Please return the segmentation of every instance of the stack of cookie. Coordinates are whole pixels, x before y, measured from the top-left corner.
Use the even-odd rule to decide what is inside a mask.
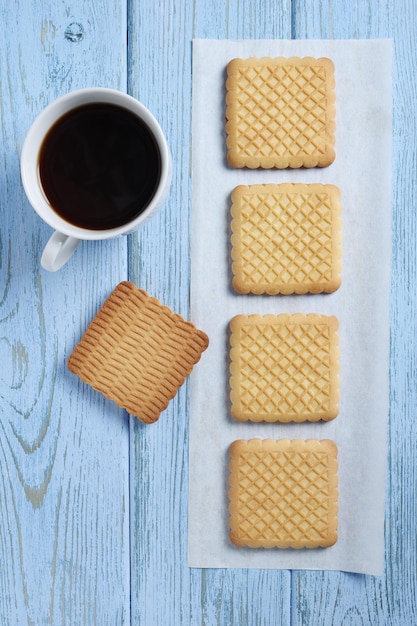
[[[241,185],[233,190],[231,213],[233,286],[238,294],[264,294],[275,295],[333,293],[341,285],[341,223],[340,190],[332,184],[279,182],[274,184]],[[334,160],[335,102],[334,66],[331,60],[323,58],[234,59],[227,66],[226,110],[227,158],[231,167],[271,169],[328,167]],[[236,420],[259,422],[312,422],[333,420],[337,415],[339,395],[339,357],[338,320],[333,316],[297,313],[276,315],[238,315],[230,323],[230,383],[231,413]],[[230,450],[230,538],[235,545],[253,547],[306,548],[329,547],[337,541],[338,480],[337,475],[337,446],[330,440],[253,439],[233,441]]]

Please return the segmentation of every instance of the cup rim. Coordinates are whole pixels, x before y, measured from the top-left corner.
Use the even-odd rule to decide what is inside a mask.
[[[21,178],[26,195],[31,205],[36,212],[49,226],[65,235],[85,240],[96,240],[107,239],[130,233],[134,231],[153,214],[154,210],[158,208],[164,202],[171,181],[172,171],[172,163],[170,151],[164,134],[158,122],[150,110],[138,100],[129,94],[115,89],[103,87],[87,87],[71,91],[55,99],[43,108],[33,121],[25,137],[21,152],[20,165]],[[96,103],[102,102],[121,106],[138,115],[145,123],[153,134],[159,149],[161,158],[161,171],[158,185],[150,201],[143,211],[133,219],[118,227],[98,230],[94,229],[88,229],[75,225],[58,215],[48,201],[39,182],[38,169],[38,155],[44,137],[53,124],[69,110],[90,102]]]

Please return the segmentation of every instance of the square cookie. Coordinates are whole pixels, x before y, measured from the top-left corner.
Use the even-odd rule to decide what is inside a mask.
[[[227,157],[230,165],[239,168],[275,168],[326,167],[334,161],[335,125],[335,95],[334,64],[330,59],[306,57],[276,58],[233,59],[227,66],[226,97],[226,111]]]
[[[231,228],[233,285],[237,293],[278,294],[334,292],[341,285],[341,223],[340,190],[334,185],[292,183],[274,184],[240,185],[233,190],[231,211],[232,217]]]
[[[230,539],[234,545],[255,548],[315,548],[332,546],[337,540],[338,506],[337,446],[330,440],[291,440],[254,439],[234,441],[230,448],[230,487],[229,491]]]
[[[339,354],[338,321],[336,317],[314,314],[236,315],[230,323],[230,388],[231,414],[237,421],[268,422],[302,422],[334,419],[338,413],[339,387]]]
[[[147,424],[155,422],[184,382],[208,345],[207,335],[130,282],[121,282],[100,309],[69,358],[68,368],[96,390]]]

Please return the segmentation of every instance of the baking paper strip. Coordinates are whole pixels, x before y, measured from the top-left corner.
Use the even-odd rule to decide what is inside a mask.
[[[379,575],[383,572],[386,463],[386,441],[389,395],[389,327],[391,255],[392,45],[391,40],[341,41],[298,40],[254,41],[229,41],[197,40],[193,42],[192,205],[191,320],[209,335],[210,345],[191,377],[189,491],[189,566],[221,569],[225,567],[341,570]],[[236,294],[231,287],[230,234],[230,193],[236,185],[266,182],[314,182],[335,184],[341,189],[343,253],[342,285],[336,293],[304,296],[244,296]],[[236,170],[226,164],[225,133],[224,129],[226,64],[234,57],[293,56],[331,57],[335,65],[336,95],[336,160],[329,168],[305,170]],[[228,447],[237,438],[331,438],[339,448],[339,539],[332,548],[318,550],[257,550],[233,547],[228,536]],[[228,323],[236,313],[258,313],[311,312],[335,315],[339,318],[341,382],[340,412],[335,420],[325,423],[287,424],[237,423],[230,416],[228,377]]]

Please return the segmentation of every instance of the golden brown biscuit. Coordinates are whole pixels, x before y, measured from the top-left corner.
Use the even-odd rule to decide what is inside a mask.
[[[130,282],[121,282],[100,309],[71,355],[68,362],[68,369],[95,389],[147,424],[157,420],[195,365],[208,345],[208,336],[193,325]]]
[[[238,293],[296,294],[334,292],[341,284],[341,241],[340,190],[334,185],[286,183],[282,184],[262,184],[236,187],[232,193],[231,226],[233,286]]]
[[[336,317],[314,314],[236,315],[230,323],[230,386],[231,414],[237,421],[268,422],[302,422],[334,419],[338,413],[339,387],[339,356],[338,321]]]
[[[234,545],[256,548],[308,548],[329,547],[337,541],[338,507],[337,446],[330,440],[267,440],[254,439],[234,441],[230,448],[230,488],[229,492],[230,538]]]
[[[306,57],[276,58],[233,59],[227,66],[226,97],[226,127],[228,152],[227,157],[230,164],[235,167],[264,168],[275,168],[326,167],[334,161],[335,117],[334,65],[330,59]]]

